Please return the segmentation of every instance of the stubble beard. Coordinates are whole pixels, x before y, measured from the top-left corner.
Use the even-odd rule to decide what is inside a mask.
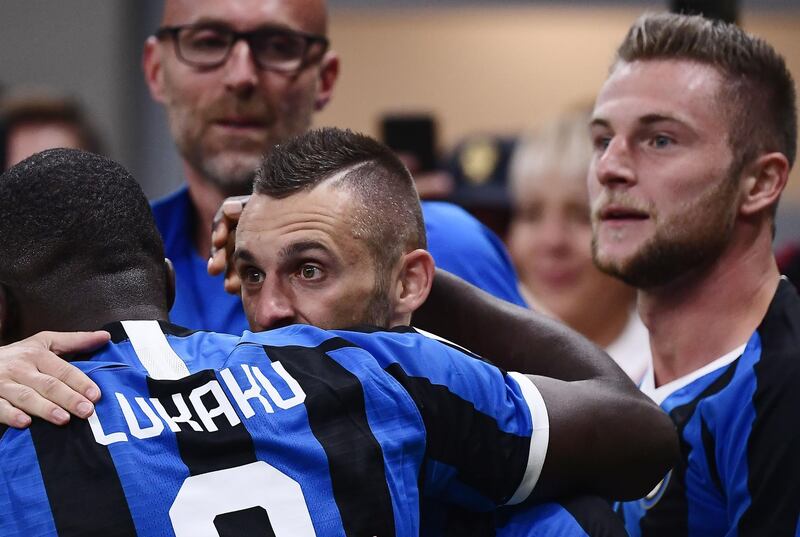
[[[725,180],[701,196],[684,204],[675,214],[656,228],[655,234],[639,247],[635,253],[624,259],[610,259],[600,257],[596,231],[592,238],[592,256],[597,267],[602,271],[638,289],[648,289],[663,286],[689,273],[711,265],[720,256],[731,239],[736,215],[733,207],[738,191],[734,175],[729,173]]]
[[[209,124],[202,125],[199,129],[192,129],[200,119],[193,119],[189,116],[195,112],[189,108],[175,102],[169,110],[169,123],[173,139],[184,160],[203,178],[226,196],[250,194],[257,169],[273,147],[307,131],[311,124],[313,105],[309,104],[262,114],[269,118],[266,138],[261,146],[255,147],[252,142],[231,140],[205,140],[203,136],[209,136],[207,129],[211,128]],[[202,114],[206,117],[212,116],[205,110]],[[239,103],[243,109],[247,106],[243,103]],[[279,115],[284,119],[274,119]]]
[[[376,273],[376,282],[371,295],[363,313],[363,319],[362,323],[377,326],[383,328],[391,328],[391,324],[392,310],[389,298],[389,290],[388,275]]]

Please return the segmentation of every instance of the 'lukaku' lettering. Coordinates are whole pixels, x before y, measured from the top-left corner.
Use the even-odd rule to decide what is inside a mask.
[[[241,374],[237,376],[229,367],[219,371],[219,376],[227,389],[227,393],[216,379],[193,389],[189,394],[175,393],[171,395],[172,401],[178,411],[177,415],[170,415],[159,398],[134,397],[133,402],[140,411],[135,411],[131,402],[123,393],[115,392],[116,401],[127,428],[127,432],[120,431],[106,432],[96,411],[88,420],[95,440],[102,445],[128,441],[130,436],[141,440],[160,436],[166,428],[175,433],[181,432],[180,424],[187,424],[193,431],[214,433],[219,430],[214,420],[225,418],[232,427],[238,425],[242,417],[249,420],[258,412],[275,413],[275,407],[285,410],[304,403],[306,395],[300,385],[286,370],[279,361],[267,362],[285,385],[279,388],[256,366],[241,364]],[[258,401],[258,405],[253,406],[250,401]]]

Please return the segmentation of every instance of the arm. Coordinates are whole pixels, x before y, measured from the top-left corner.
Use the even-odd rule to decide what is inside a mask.
[[[99,399],[100,392],[96,384],[79,370],[59,356],[71,353],[89,352],[106,343],[110,337],[107,331],[70,333],[42,332],[15,343],[0,347],[0,423],[14,427],[23,428],[31,424],[30,415],[37,416],[58,425],[69,422],[69,415],[64,409],[79,417],[87,418],[94,410],[92,402]]]
[[[549,415],[550,439],[544,466],[534,494],[538,498],[550,498],[572,493],[590,493],[617,498],[637,498],[646,494],[664,475],[678,455],[678,444],[673,424],[669,417],[637,389],[620,368],[601,350],[580,335],[559,323],[495,298],[444,272],[437,271],[431,294],[423,307],[414,314],[414,324],[455,342],[493,360],[500,367],[529,374],[542,395]]]

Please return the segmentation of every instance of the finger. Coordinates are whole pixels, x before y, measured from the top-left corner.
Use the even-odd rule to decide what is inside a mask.
[[[217,229],[220,223],[223,222],[225,217],[234,222],[237,222],[244,207],[249,200],[250,196],[246,195],[244,196],[234,196],[225,199],[222,204],[217,210],[212,221],[212,231]]]
[[[217,223],[212,231],[211,237],[212,249],[212,253],[218,249],[223,247],[227,241],[229,230],[230,222],[224,218]]]
[[[229,273],[227,273],[224,282],[224,286],[226,293],[238,295],[241,291],[241,282],[238,275],[234,270]]]
[[[0,394],[8,403],[30,416],[36,416],[56,425],[62,425],[68,422],[70,418],[69,413],[59,406],[43,397],[33,388],[14,383],[4,383],[0,388]]]
[[[110,340],[110,334],[105,331],[96,331],[92,332],[42,332],[30,338],[37,340],[43,344],[45,348],[57,354],[81,352],[88,352],[102,346]]]
[[[215,276],[222,273],[226,271],[226,253],[225,249],[221,249],[212,253],[211,257],[209,259],[208,263],[207,270],[210,275]]]
[[[249,199],[248,195],[243,197],[235,197],[226,199],[223,203],[221,209],[225,216],[230,220],[237,223],[245,205]]]
[[[88,417],[93,411],[92,401],[97,401],[101,395],[99,387],[82,371],[69,362],[64,361],[54,355],[52,360],[41,358],[38,370],[46,377],[51,377],[59,381],[51,398],[51,393],[37,390],[41,394],[72,413],[81,417]]]
[[[16,408],[5,400],[0,399],[0,423],[16,428],[21,429],[28,427],[31,423],[31,419],[28,415]]]
[[[55,375],[34,372],[21,383],[34,389],[45,399],[63,409],[81,418],[86,418],[94,412],[94,406],[91,401],[82,395],[87,390],[82,388],[82,377],[94,384],[78,369],[66,362],[62,362],[62,370]],[[81,377],[70,377],[76,373]],[[99,397],[99,388],[97,392]]]
[[[234,267],[233,258],[233,254],[235,250],[235,228],[230,235],[224,251],[226,256],[225,275],[225,280],[224,287],[226,291],[231,294],[240,294],[241,290],[241,281],[237,272]]]
[[[38,409],[42,404],[35,395],[26,392],[31,390],[47,401],[48,405],[55,405],[85,419],[94,411],[94,405],[83,393],[95,400],[99,398],[100,392],[96,385],[82,372],[76,367],[51,353],[44,354],[36,353],[33,361],[10,362],[6,368],[6,374],[0,395],[20,410],[43,417]],[[26,400],[32,400],[31,406],[27,406]],[[24,397],[21,400],[14,397]]]
[[[97,401],[101,395],[99,387],[81,370],[58,356],[49,352],[44,353],[36,353],[33,357],[33,365],[43,374],[51,376],[63,383],[71,391],[77,392],[78,399],[70,398],[74,402],[68,406],[61,404],[64,399],[53,401],[80,417],[87,417],[94,409],[86,406],[92,401]],[[85,351],[90,350],[108,341],[110,334],[104,331],[89,333],[42,333],[45,337],[49,337],[49,348],[57,352],[66,352],[70,349],[76,348],[75,341],[70,339],[71,335],[78,337],[85,335],[85,339],[77,339],[78,343],[84,343],[77,346],[78,350]]]

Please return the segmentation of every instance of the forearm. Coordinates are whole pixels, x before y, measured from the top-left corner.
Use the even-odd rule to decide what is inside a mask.
[[[450,340],[490,360],[503,369],[544,376],[570,381],[594,378],[627,379],[623,371],[600,349],[584,337],[560,323],[527,309],[519,307],[496,298],[444,271],[437,269],[432,289],[427,301],[413,316],[414,325]]]
[[[545,401],[550,419],[550,438],[547,457],[535,496],[542,499],[577,493],[593,493],[615,498],[634,498],[643,496],[661,479],[676,459],[678,452],[677,438],[671,419],[636,388],[624,372],[600,349],[585,338],[562,324],[531,311],[499,300],[445,272],[437,270],[433,287],[427,302],[414,316],[414,325],[444,337],[490,359],[502,369],[530,374]]]
[[[550,440],[541,478],[534,495],[539,499],[549,499],[577,493],[591,493],[614,499],[637,499],[650,492],[677,460],[679,453],[679,447],[674,425],[670,417],[637,389],[629,390],[618,382],[601,379],[567,382],[534,375],[533,380],[546,403],[550,426]]]

